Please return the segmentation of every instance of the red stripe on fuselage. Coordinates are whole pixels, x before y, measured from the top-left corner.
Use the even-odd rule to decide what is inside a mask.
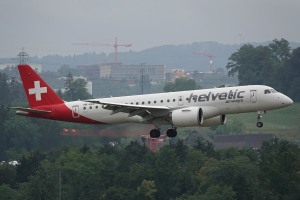
[[[63,103],[61,104],[56,104],[49,106],[42,106],[31,108],[33,109],[51,111],[51,113],[47,114],[41,114],[33,113],[29,113],[28,116],[38,118],[49,119],[62,121],[79,123],[94,124],[105,124],[105,123],[90,119],[81,115],[77,118],[74,118],[72,114],[72,110],[71,110]]]

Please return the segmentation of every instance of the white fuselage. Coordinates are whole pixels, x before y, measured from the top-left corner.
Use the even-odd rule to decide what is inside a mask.
[[[275,90],[267,86],[259,85],[252,85],[248,86],[243,86],[219,88],[175,92],[129,96],[95,99],[104,102],[142,106],[165,106],[171,109],[167,110],[160,110],[152,112],[152,116],[161,116],[166,115],[172,111],[180,108],[191,107],[206,107],[213,108],[217,111],[216,115],[222,115],[238,113],[270,110],[285,107],[293,103],[291,99],[283,94],[275,91]],[[103,123],[112,124],[125,123],[129,123],[133,122],[138,123],[143,123],[145,120],[140,115],[132,115],[132,116],[125,112],[114,112],[111,110],[103,108],[103,104],[92,103],[84,101],[65,102],[67,108],[71,109],[75,118],[82,116]],[[164,124],[162,121],[160,124]]]

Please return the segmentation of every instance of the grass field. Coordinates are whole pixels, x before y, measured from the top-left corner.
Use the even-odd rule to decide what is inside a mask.
[[[247,113],[232,115],[228,115],[228,124],[232,119],[237,119],[241,121],[245,124],[246,128],[246,133],[250,134],[263,133],[271,133],[281,138],[300,141],[300,103],[294,103],[294,104],[286,108],[281,109],[277,110],[269,111],[263,116],[262,120],[264,124],[263,128],[256,128],[257,117],[257,113]]]
[[[233,120],[238,120],[245,125],[245,132],[239,134],[253,134],[266,133],[273,134],[280,138],[294,141],[300,144],[300,103],[294,103],[294,104],[286,108],[270,111],[263,115],[262,122],[263,120],[264,125],[261,129],[256,127],[257,119],[257,113],[247,113],[239,114],[227,115],[227,124],[231,124]],[[110,126],[112,125],[101,126],[100,130],[97,128],[92,130],[88,130],[89,134],[96,136],[107,136],[118,137],[122,136],[131,137],[135,137],[139,138],[143,135],[148,135],[150,130],[155,127],[150,125],[136,124],[125,124],[121,125]],[[182,139],[186,138],[190,133],[194,131],[200,134],[204,134],[210,131],[210,128],[206,127],[191,127],[187,128],[178,128],[178,137]],[[165,130],[170,127],[166,125],[162,131],[164,135]]]

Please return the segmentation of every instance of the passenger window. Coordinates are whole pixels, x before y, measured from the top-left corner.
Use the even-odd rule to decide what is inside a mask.
[[[136,106],[137,105],[140,103],[136,102]]]
[[[177,100],[173,99],[173,103],[174,102]]]
[[[97,109],[98,109],[98,106],[94,107]]]
[[[89,109],[92,109],[92,106],[90,106]]]
[[[156,101],[153,102],[156,103]]]
[[[84,110],[86,110],[86,107],[83,107]]]
[[[151,104],[151,101],[148,101],[148,104]]]
[[[161,103],[163,103],[163,100],[161,100]]]
[[[170,102],[169,98],[167,101],[168,102]]]
[[[141,103],[144,104],[144,102]]]

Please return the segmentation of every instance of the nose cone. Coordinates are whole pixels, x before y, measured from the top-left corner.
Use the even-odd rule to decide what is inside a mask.
[[[287,97],[287,103],[285,103],[289,105],[293,104],[293,100],[291,98]]]
[[[284,95],[284,96],[281,101],[282,101],[282,104],[286,106],[292,105],[293,104],[293,100],[290,98]]]

